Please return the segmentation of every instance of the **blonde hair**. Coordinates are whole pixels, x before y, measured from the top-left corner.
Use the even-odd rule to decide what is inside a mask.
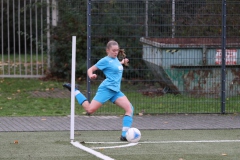
[[[106,49],[108,49],[112,47],[114,45],[115,45],[119,46],[117,42],[113,40],[110,40],[107,44]]]
[[[114,45],[115,45],[119,46],[118,42],[114,41],[116,40],[111,40],[107,43],[106,48],[107,49],[108,49],[112,47]],[[126,58],[125,50],[123,49],[119,49],[118,56],[118,58],[122,59]],[[123,63],[127,66],[128,66],[128,63]]]

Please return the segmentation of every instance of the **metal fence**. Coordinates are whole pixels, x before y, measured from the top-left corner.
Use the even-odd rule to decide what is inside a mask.
[[[0,77],[23,77],[34,78],[41,77],[45,76],[45,71],[49,68],[50,64],[50,15],[52,20],[52,26],[56,21],[56,13],[55,0],[50,1],[48,0],[1,0],[0,3],[1,11],[0,24],[0,33],[1,37],[0,44],[1,53],[0,62]]]
[[[55,45],[59,45],[61,51],[68,46],[70,47],[68,40],[63,40],[76,33],[81,39],[81,45],[86,44],[86,51],[83,47],[77,50],[81,61],[77,65],[81,68],[86,68],[85,59],[87,60],[87,68],[106,55],[105,48],[107,42],[112,39],[116,40],[125,51],[130,61],[130,65],[124,68],[124,72],[122,84],[122,90],[135,107],[135,113],[144,114],[183,113],[240,113],[240,91],[240,71],[239,67],[240,49],[240,2],[236,0],[152,0],[1,0],[0,32],[1,37],[0,77],[42,77],[50,67],[50,51],[54,52]],[[99,78],[95,81],[93,86],[88,80],[87,93],[90,100],[95,94],[97,85],[101,83],[104,76],[101,72],[97,72]],[[115,114],[121,110],[107,102],[97,113],[102,114]],[[73,21],[66,26],[68,17],[75,17],[79,22]],[[77,32],[78,26],[72,31],[71,26],[84,24],[80,29],[85,31]],[[75,12],[62,19],[65,13],[61,12],[68,7],[67,12]],[[64,49],[64,52],[56,52],[55,56],[66,53]],[[81,73],[86,78],[86,70]],[[77,45],[79,46],[80,42],[78,38]],[[60,39],[62,43],[56,43]],[[63,28],[58,30],[59,25]],[[54,33],[54,29],[59,32]]]
[[[88,0],[88,24],[88,53],[89,67],[102,57],[99,57],[99,50],[104,50],[108,40],[113,39],[119,42],[120,46],[126,50],[127,55],[130,60],[130,66],[125,68],[124,78],[122,84],[122,90],[130,99],[133,104],[137,108],[136,112],[140,114],[153,113],[157,114],[162,113],[232,113],[239,112],[240,74],[239,63],[240,49],[240,31],[239,10],[240,2],[235,0],[226,1],[212,0],[174,0],[170,1],[166,0],[140,0],[136,1],[118,0],[113,1],[97,0]],[[89,99],[94,95],[96,90],[92,89],[89,93]]]

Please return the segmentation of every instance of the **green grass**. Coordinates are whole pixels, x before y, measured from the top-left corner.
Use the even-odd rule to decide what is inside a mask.
[[[0,56],[0,62],[4,62],[6,63],[10,62],[10,64],[14,62],[31,62],[31,61],[35,63],[41,61],[42,59],[46,62],[45,60],[47,59],[47,55],[46,53],[42,54],[41,53],[35,54],[37,53],[28,54],[30,53],[26,54],[22,54],[16,53],[15,54],[11,53],[12,54],[7,55],[9,54],[5,54],[2,56]]]
[[[45,92],[49,94],[58,88],[62,88],[62,82],[52,81],[43,81],[36,79],[13,79],[7,78],[5,79],[0,79],[0,107],[1,113],[0,111],[0,116],[29,116],[52,115],[68,115],[70,111],[70,98],[66,98],[62,99],[63,98],[40,97],[36,97],[32,95],[35,92]]]
[[[197,142],[174,143],[173,141],[195,141],[226,140],[239,140],[239,130],[234,130],[141,130],[142,136],[139,144],[135,146],[123,148],[103,149],[96,149],[96,151],[117,160],[154,160],[158,159],[165,160],[238,160],[240,156],[239,147],[239,142],[228,142],[220,143],[215,142],[195,143]],[[28,159],[41,160],[39,159],[50,160],[75,160],[79,159],[94,160],[100,160],[95,156],[78,148],[77,148],[70,144],[70,132],[2,132],[1,137],[0,154],[2,160],[13,159],[17,160]],[[75,141],[96,142],[119,142],[119,131],[77,131],[75,134]],[[82,145],[90,148],[95,147],[113,146],[124,145],[119,143],[105,144],[101,143],[95,144],[90,144],[86,143]],[[159,143],[164,141],[171,141],[168,143]],[[17,141],[19,143],[13,143]]]
[[[0,116],[64,116],[70,114],[70,93],[62,88],[62,81],[44,81],[39,79],[3,78],[5,79],[0,79]],[[143,94],[138,90],[143,87],[139,85],[133,85],[123,82],[122,85],[123,91],[134,106],[135,110],[135,114],[154,114],[177,113],[220,113],[221,107],[220,98],[188,97],[190,96],[168,94],[157,96],[148,96]],[[95,114],[110,115],[120,115],[124,114],[122,109],[109,102],[105,103]],[[227,113],[240,113],[240,96],[227,98],[226,109]],[[80,105],[76,101],[76,114],[82,115],[84,111]],[[80,81],[80,88],[83,93],[86,94],[86,83]],[[92,95],[94,95],[98,86],[98,83],[92,83]],[[63,94],[67,94],[68,92],[69,96],[57,97],[54,95]],[[48,96],[46,97],[37,95],[40,93]],[[33,96],[36,92],[37,96]]]
[[[33,75],[40,74],[40,75],[46,70],[47,64],[47,54],[44,54],[38,53],[38,56],[36,53],[30,54],[20,54],[20,56],[17,52],[14,56],[14,54],[4,54],[4,56],[0,56],[0,74],[11,74],[9,75],[18,74],[29,74],[27,75],[35,74]]]

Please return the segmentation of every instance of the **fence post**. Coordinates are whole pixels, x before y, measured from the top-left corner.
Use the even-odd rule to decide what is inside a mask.
[[[221,75],[222,79],[221,84],[221,113],[224,114],[225,112],[226,97],[225,93],[226,89],[225,91],[226,75],[226,65],[225,61],[226,53],[226,0],[222,0],[222,58]]]
[[[87,5],[87,69],[91,67],[91,0],[88,0]],[[89,77],[87,75],[87,98],[90,103],[91,97],[91,82]]]
[[[145,5],[145,37],[148,37],[148,0],[146,0]]]
[[[47,68],[50,69],[50,4],[49,0],[47,0]]]
[[[175,0],[172,0],[172,38],[176,37],[175,36]]]

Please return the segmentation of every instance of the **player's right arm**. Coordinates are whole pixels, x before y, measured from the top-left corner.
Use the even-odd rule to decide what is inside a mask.
[[[90,79],[93,80],[97,78],[97,75],[93,73],[95,71],[99,69],[94,65],[88,69],[87,73]]]

